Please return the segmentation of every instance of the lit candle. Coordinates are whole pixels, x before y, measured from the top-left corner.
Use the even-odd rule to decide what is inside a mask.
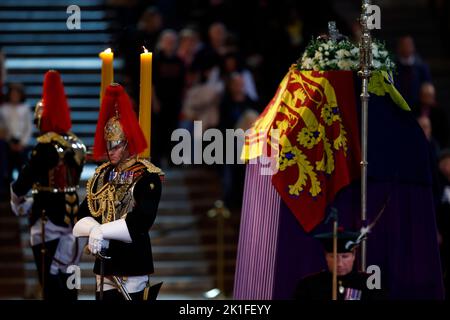
[[[101,77],[100,101],[100,105],[101,103],[103,94],[106,89],[106,87],[112,83],[113,81],[113,61],[114,55],[110,48],[108,48],[99,54],[99,56],[102,60]]]
[[[150,158],[151,128],[151,103],[152,81],[152,53],[147,51],[147,49],[143,46],[144,52],[140,56],[140,94],[139,117],[139,122],[144,134],[148,144],[148,147],[139,155],[143,158]]]

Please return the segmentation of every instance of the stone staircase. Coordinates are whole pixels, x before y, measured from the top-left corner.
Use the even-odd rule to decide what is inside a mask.
[[[89,0],[75,1],[81,10],[81,30],[67,30],[66,21],[69,16],[65,9],[74,2],[69,0],[60,0],[52,1],[48,0],[24,1],[2,0],[0,4],[0,45],[6,57],[7,82],[20,82],[25,85],[28,101],[33,108],[42,95],[42,83],[45,72],[50,69],[56,69],[61,73],[65,86],[65,90],[69,100],[73,125],[72,130],[88,145],[92,145],[99,105],[99,93],[101,61],[98,57],[98,53],[111,46],[114,29],[113,20],[115,12],[105,7],[102,0]],[[122,62],[120,58],[115,58],[115,79],[120,82]]]
[[[23,280],[25,277],[25,267],[23,263],[23,259],[20,234],[20,228],[18,219],[10,212],[9,206],[9,202],[2,202],[0,205],[0,299],[16,297],[22,297],[25,290],[25,284]]]
[[[92,146],[99,106],[100,71],[101,65],[97,54],[111,45],[114,32],[114,11],[104,5],[104,0],[79,0],[75,1],[81,9],[81,30],[67,30],[66,25],[67,14],[65,9],[74,2],[69,0],[1,0],[0,5],[0,46],[6,56],[7,82],[21,82],[25,85],[28,101],[32,107],[41,98],[43,75],[49,69],[56,69],[61,73],[71,109],[73,130],[88,146]],[[215,171],[199,167],[164,169],[166,176],[157,220],[150,233],[152,242],[155,265],[155,273],[151,282],[165,281],[159,299],[204,299],[203,293],[215,287],[216,258],[217,254],[215,222],[210,220],[205,214],[221,196],[219,180]],[[40,297],[36,271],[29,242],[27,218],[17,218],[10,212],[8,202],[0,206],[0,298],[17,299],[21,298],[34,299]],[[226,292],[231,295],[234,273],[239,217],[236,213],[226,224],[225,235],[226,250],[225,279]],[[94,299],[94,279],[92,271],[93,257],[84,255],[80,265],[82,270],[82,288],[79,299]],[[121,82],[122,61],[115,57],[115,80]],[[88,164],[83,172],[83,182],[92,175],[94,166]]]

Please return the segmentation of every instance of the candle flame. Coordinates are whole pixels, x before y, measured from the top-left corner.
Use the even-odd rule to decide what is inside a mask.
[[[144,47],[146,46],[142,46],[142,47],[144,51],[144,53],[148,53],[148,50]]]
[[[105,53],[111,53],[112,52],[111,48],[107,48],[109,49],[105,49],[104,52]]]

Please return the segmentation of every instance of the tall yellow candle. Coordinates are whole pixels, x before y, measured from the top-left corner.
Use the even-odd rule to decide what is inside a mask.
[[[106,89],[106,87],[112,83],[113,81],[113,77],[114,73],[113,68],[113,61],[114,55],[110,48],[109,48],[98,54],[102,61],[101,76],[100,102],[101,105],[101,103],[103,94]]]
[[[148,145],[147,149],[143,151],[140,155],[143,158],[150,158],[151,128],[151,103],[152,81],[152,53],[147,51],[147,49],[143,46],[144,52],[140,56],[140,94],[139,117],[139,122],[142,129],[145,137],[147,141]]]

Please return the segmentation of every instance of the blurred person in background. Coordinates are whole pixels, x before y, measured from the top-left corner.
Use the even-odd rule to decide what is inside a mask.
[[[13,172],[15,169],[20,170],[27,158],[27,154],[30,149],[29,145],[32,133],[32,118],[29,104],[27,103],[23,85],[18,83],[13,83],[8,85],[7,92],[5,96],[5,101],[0,109],[0,122],[2,122],[5,134],[5,140],[8,146],[7,151],[7,176],[8,182],[12,182]]]
[[[450,149],[446,149],[441,152],[439,159],[439,169],[441,186],[441,190],[437,213],[437,223],[440,236],[440,248],[443,267],[444,285],[445,286],[446,298],[448,301],[450,298]]]
[[[426,82],[421,85],[419,95],[419,102],[418,107],[412,110],[416,115],[421,116],[425,116],[429,118],[431,123],[432,130],[431,134],[434,139],[438,144],[439,148],[445,148],[449,147],[449,143],[450,133],[448,119],[447,114],[444,108],[439,105],[436,100],[436,91],[433,83]]]
[[[428,66],[421,58],[416,51],[414,40],[410,35],[406,35],[399,38],[397,45],[397,55],[396,59],[397,73],[395,81],[395,85],[399,91],[411,107],[417,106],[419,101],[419,94],[422,84],[426,82],[432,82],[431,74]]]
[[[125,78],[124,85],[129,89],[130,95],[134,101],[139,101],[140,62],[140,55],[143,51],[143,45],[150,53],[155,51],[157,42],[164,27],[164,22],[162,14],[157,7],[152,6],[145,9],[135,26],[122,31],[119,35],[117,40],[118,44],[118,56],[122,56],[124,58],[125,68]]]
[[[256,102],[258,101],[258,95],[255,83],[252,73],[245,67],[243,62],[239,54],[235,52],[230,52],[225,55],[222,60],[221,77],[224,82],[226,82],[235,74],[239,74],[242,78],[243,82],[243,86],[245,93],[245,95],[253,101]]]
[[[177,55],[184,63],[186,69],[190,68],[194,60],[195,56],[202,46],[202,44],[199,37],[198,32],[193,29],[189,28],[183,28],[179,33],[179,43],[177,51]]]
[[[183,61],[177,56],[178,42],[178,34],[173,30],[167,29],[162,32],[157,44],[153,70],[154,74],[154,86],[155,94],[159,101],[159,113],[156,114],[153,122],[156,133],[154,141],[152,141],[152,145],[155,150],[151,153],[158,156],[152,159],[156,164],[160,165],[160,158],[169,158],[171,149],[171,144],[167,142],[171,140],[171,134],[178,126],[178,117],[180,112],[185,78],[185,66]]]

